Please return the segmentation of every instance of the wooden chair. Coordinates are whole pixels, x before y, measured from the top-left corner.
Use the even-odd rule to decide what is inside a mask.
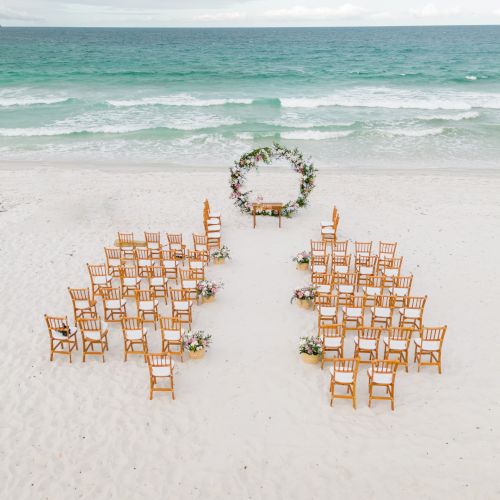
[[[355,270],[357,274],[358,280],[358,287],[367,283],[369,279],[377,274],[378,256],[368,256],[368,257],[360,255],[361,256],[356,256],[355,266]]]
[[[146,248],[136,248],[135,251],[135,259],[137,267],[138,277],[148,277],[148,269],[154,264],[154,260],[152,254],[150,250]]]
[[[197,234],[193,233],[192,235],[193,239],[193,247],[195,251],[208,251],[208,243],[207,236],[203,234]]]
[[[371,309],[371,326],[378,326],[387,328],[392,326],[392,320],[394,308],[394,298],[389,295],[376,295],[375,298],[374,305]]]
[[[335,243],[337,235],[337,231],[340,218],[338,213],[335,206],[332,215],[332,222],[325,226],[323,221],[322,224],[321,231],[322,241],[323,241],[333,247]]]
[[[353,358],[347,359],[339,358],[333,360],[333,365],[330,369],[331,376],[330,381],[330,406],[333,406],[333,399],[351,399],[352,401],[353,408],[356,409],[356,386],[359,363],[358,358]],[[346,393],[335,393],[335,386],[339,386],[346,389]]]
[[[123,298],[121,288],[114,288],[111,287],[103,289],[102,298],[103,302],[104,318],[105,322],[121,322],[122,318],[127,314],[126,310],[127,302],[125,298]]]
[[[179,262],[176,258],[176,254],[175,250],[162,250],[161,255],[161,264],[163,268],[164,266],[165,272],[165,276],[169,279],[175,281],[177,284],[178,278],[178,262]]]
[[[333,275],[326,274],[321,276],[321,279],[313,282],[316,286],[316,292],[314,300],[315,307],[323,306],[327,306],[331,304],[334,299],[333,288]]]
[[[195,252],[195,255],[191,255],[191,253],[188,253],[188,268],[192,276],[197,282],[205,280],[205,269],[207,262],[204,260],[198,260],[199,256],[199,252]]]
[[[318,307],[318,326],[330,326],[338,323],[338,311],[337,296],[333,295],[330,295],[329,298],[330,299],[329,303],[321,304]]]
[[[350,273],[351,255],[341,255],[331,254],[331,268],[333,273]]]
[[[335,205],[334,204],[332,211],[332,216],[331,220],[329,220],[321,221],[321,228],[334,227],[335,223],[335,220],[338,214],[338,211]]]
[[[442,372],[441,362],[442,354],[442,347],[447,328],[447,326],[443,326],[441,327],[425,327],[421,328],[419,338],[414,339],[415,349],[414,362],[418,362],[418,372],[421,366],[437,366],[440,375]],[[430,359],[426,362],[422,359],[427,356]]]
[[[48,316],[46,313],[44,316],[48,330],[50,342],[50,361],[53,361],[54,354],[60,354],[68,356],[71,364],[72,360],[72,350],[78,350],[77,329],[69,326],[69,324],[67,316]]]
[[[147,329],[144,328],[142,318],[136,317],[123,317],[121,323],[124,342],[124,361],[126,362],[129,354],[138,354],[143,356],[146,363],[147,359],[148,350],[147,335]]]
[[[326,242],[322,241],[318,241],[310,240],[310,252],[311,266],[314,264],[323,265],[327,265],[327,252],[326,250],[327,246]]]
[[[365,327],[357,328],[357,335],[354,339],[354,357],[359,358],[361,363],[368,363],[372,360],[378,358],[378,351],[381,329],[376,327]],[[360,355],[368,355],[368,360],[363,360]]]
[[[104,248],[106,258],[107,272],[108,275],[114,277],[120,277],[120,268],[122,264],[121,257],[121,252],[120,248],[110,247],[112,248]]]
[[[158,308],[159,302],[156,298],[154,292],[150,290],[136,290],[135,296],[136,298],[137,316],[141,318],[144,323],[148,322],[153,323],[155,331],[158,317]]]
[[[192,322],[192,308],[193,302],[189,299],[189,295],[185,290],[179,289],[174,289],[170,288],[170,295],[172,311],[172,315],[178,322],[182,324],[186,324],[190,326]]]
[[[167,233],[168,248],[171,252],[170,256],[171,255],[175,260],[184,262],[185,257],[185,251],[186,247],[183,242],[183,237],[181,233]]]
[[[146,243],[146,247],[150,252],[151,258],[156,259],[154,260],[159,260],[161,256],[162,245],[160,232],[144,232],[145,241]]]
[[[404,365],[407,373],[408,370],[409,349],[412,335],[414,330],[410,328],[395,327],[387,329],[387,336],[383,336],[382,338],[384,346],[384,359],[390,359],[391,354],[397,356],[398,364]]]
[[[179,356],[182,362],[183,360],[183,336],[182,325],[175,317],[160,317],[159,321],[162,339],[162,352],[167,353],[172,356]]]
[[[355,257],[360,257],[362,256],[367,257],[371,256],[372,252],[372,250],[373,242],[360,242],[356,241],[355,244]]]
[[[340,257],[344,257],[348,255],[348,246],[349,242],[347,240],[345,241],[335,241],[335,242],[332,247],[332,255]]]
[[[379,263],[379,269],[380,273],[384,275],[386,279],[387,286],[392,285],[396,277],[400,276],[403,261],[403,257],[395,257],[391,259],[386,259],[381,263]]]
[[[89,288],[76,289],[67,287],[72,301],[73,306],[75,325],[78,319],[82,317],[97,317],[96,303],[93,299]]]
[[[211,218],[211,223],[217,224],[221,225],[221,216],[220,212],[211,210],[209,202],[206,198],[204,204],[204,213],[209,221]]]
[[[398,361],[392,360],[373,360],[371,363],[371,367],[367,370],[369,385],[369,407],[371,407],[372,400],[387,400],[391,401],[391,409],[394,410],[395,379],[398,366]],[[387,395],[385,396],[375,396],[373,393],[375,388],[379,387],[384,388]]]
[[[83,351],[83,362],[86,362],[86,356],[102,356],[103,363],[105,361],[104,352],[109,349],[107,336],[108,334],[107,324],[102,322],[100,318],[82,318],[78,320],[78,326],[82,337]],[[96,350],[96,346],[101,349]]]
[[[333,281],[334,289],[336,289],[338,294],[338,305],[347,305],[351,303],[355,294],[357,290],[357,277],[356,273],[333,273]]]
[[[322,352],[321,367],[323,370],[324,363],[333,361],[336,358],[342,358],[343,355],[345,332],[341,324],[333,324],[331,325],[320,325],[318,329],[319,336],[322,342]],[[332,354],[332,357],[328,357],[328,353]]]
[[[427,299],[427,295],[423,296],[407,296],[403,298],[403,307],[399,310],[400,314],[399,326],[405,326],[412,327],[419,330],[422,326],[423,315],[425,304]]]
[[[314,284],[321,284],[325,275],[329,272],[330,268],[329,267],[329,255],[324,259],[318,260],[318,256],[313,259],[315,260],[311,260],[311,282]]]
[[[148,353],[147,358],[150,377],[150,400],[153,400],[153,392],[170,392],[173,401],[175,400],[174,385],[174,374],[173,372],[174,364],[169,353],[162,353],[154,354]],[[160,381],[164,380],[167,379],[169,383],[168,387],[161,386]]]
[[[397,243],[389,243],[379,241],[379,250],[378,254],[380,262],[381,267],[383,268],[386,261],[392,260],[395,256],[397,247]]]
[[[198,292],[197,285],[198,281],[196,279],[197,273],[190,270],[180,269],[181,283],[181,289],[186,292],[186,295],[190,300],[195,301],[198,299]]]
[[[209,251],[214,248],[220,248],[221,246],[221,237],[220,228],[218,231],[214,229],[207,225],[205,225],[205,232],[207,240],[207,246]]]
[[[120,270],[120,277],[122,292],[123,297],[135,297],[135,293],[140,289],[141,285],[141,278],[136,267],[132,267],[122,266]]]
[[[121,253],[121,261],[135,260],[135,256],[134,252],[135,248],[135,240],[134,233],[130,232],[118,232],[118,241]]]
[[[351,296],[351,301],[342,307],[343,315],[342,322],[344,329],[356,329],[363,326],[364,322],[365,302],[364,296]],[[354,326],[348,326],[353,323],[354,323]]]
[[[210,260],[210,254],[208,250],[193,250],[189,249],[188,251],[187,249],[187,255],[188,263],[193,262],[200,262],[203,264],[203,268],[204,268],[209,264]]]
[[[391,286],[389,289],[389,293],[394,297],[396,306],[399,301],[403,306],[404,297],[409,296],[411,292],[411,289],[413,281],[413,275],[410,274],[409,276],[397,276],[391,279]]]
[[[102,288],[111,286],[112,278],[108,273],[106,264],[100,264],[92,265],[87,263],[87,266],[91,282],[92,294],[94,298],[97,295],[101,295],[101,290]]]
[[[377,275],[367,276],[366,282],[362,288],[365,299],[365,306],[375,305],[375,297],[383,294],[384,290],[384,286],[385,280],[384,276]]]
[[[149,290],[153,293],[156,298],[163,297],[166,304],[168,303],[168,279],[166,270],[163,266],[159,265],[155,265],[148,268],[148,274]]]

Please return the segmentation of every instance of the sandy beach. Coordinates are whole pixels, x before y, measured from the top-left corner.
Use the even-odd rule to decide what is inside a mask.
[[[4,354],[0,369],[2,404],[0,410],[0,498],[59,499],[81,498],[274,499],[380,498],[390,496],[424,499],[452,498],[489,499],[500,497],[500,447],[497,351],[500,343],[494,315],[499,293],[500,179],[498,172],[374,171],[321,170],[309,206],[278,229],[275,219],[260,218],[254,231],[249,217],[240,215],[229,198],[227,169],[163,169],[159,167],[4,164],[0,169],[0,253],[2,284],[2,333]],[[123,363],[122,331],[113,325],[105,364],[94,358],[83,364],[79,350],[72,365],[63,356],[49,363],[49,341],[42,314],[73,314],[67,288],[88,286],[86,263],[104,262],[103,246],[112,245],[117,231],[182,232],[189,243],[193,232],[202,232],[202,203],[206,196],[223,214],[223,242],[230,247],[234,259],[223,266],[209,266],[208,277],[223,280],[226,286],[214,303],[195,307],[193,326],[212,333],[215,342],[203,360],[176,363],[176,401],[163,394],[148,400],[148,368],[137,357]],[[357,411],[341,400],[329,408],[328,371],[302,363],[297,350],[298,338],[315,330],[316,314],[289,303],[294,287],[307,283],[309,274],[295,270],[292,255],[308,247],[310,238],[319,238],[319,222],[329,217],[333,203],[340,209],[340,239],[397,241],[406,271],[414,273],[414,294],[429,294],[424,324],[447,325],[442,376],[433,368],[397,372],[395,412],[383,401],[368,408],[366,367],[359,370]],[[296,190],[297,177],[286,170],[264,175],[265,184]],[[159,331],[149,333],[150,351],[160,346]],[[352,333],[346,340],[346,355],[353,352]]]

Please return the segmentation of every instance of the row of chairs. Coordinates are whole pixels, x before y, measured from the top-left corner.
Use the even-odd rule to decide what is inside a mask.
[[[408,373],[409,353],[412,337],[418,335],[413,341],[414,345],[414,362],[418,363],[418,372],[421,366],[436,366],[441,374],[441,359],[443,342],[446,332],[446,326],[440,327],[422,327],[418,329],[407,327],[365,327],[347,328],[342,324],[318,325],[318,335],[322,342],[322,351],[321,368],[327,363],[332,362],[337,358],[344,358],[345,339],[348,331],[354,331],[354,357],[359,359],[361,363],[367,363],[379,358],[379,351],[380,341],[383,345],[383,359],[396,358],[399,364],[403,365]]]

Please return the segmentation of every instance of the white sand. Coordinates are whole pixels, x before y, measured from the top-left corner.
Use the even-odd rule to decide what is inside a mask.
[[[500,497],[499,375],[498,362],[500,332],[495,317],[499,302],[500,177],[495,173],[321,172],[309,207],[278,231],[275,220],[259,219],[257,229],[231,205],[227,170],[173,170],[126,168],[33,167],[17,165],[0,169],[0,211],[1,313],[0,498],[79,498],[260,499],[461,498],[488,499]],[[233,261],[224,266],[210,266],[208,275],[227,284],[215,303],[195,308],[194,326],[213,333],[215,343],[204,360],[178,363],[175,401],[162,394],[149,401],[147,367],[138,357],[123,363],[121,332],[114,326],[105,364],[94,358],[83,364],[80,350],[71,366],[64,356],[49,363],[49,344],[42,314],[72,314],[66,286],[87,286],[86,262],[103,262],[103,246],[112,244],[117,230],[182,231],[190,243],[192,231],[201,231],[201,204],[206,195],[224,215],[224,241],[232,249]],[[316,315],[288,303],[293,288],[307,281],[307,274],[296,270],[290,258],[319,235],[319,221],[328,217],[335,202],[341,213],[340,236],[348,239],[398,241],[406,270],[415,273],[415,293],[430,295],[424,321],[429,325],[448,324],[442,376],[433,368],[397,372],[395,413],[385,401],[368,408],[366,369],[360,371],[358,409],[353,411],[348,401],[339,401],[330,409],[328,395],[328,370],[303,364],[297,353],[298,336],[313,331]],[[295,188],[295,174],[279,172],[265,178]],[[151,349],[159,345],[159,332],[150,333]],[[346,355],[352,354],[352,336],[348,337]]]

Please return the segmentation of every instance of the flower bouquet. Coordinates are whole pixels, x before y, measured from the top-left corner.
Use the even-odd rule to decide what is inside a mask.
[[[199,359],[203,357],[206,349],[207,349],[211,343],[212,338],[210,334],[206,334],[201,330],[190,332],[184,336],[183,347],[188,351],[190,359]]]
[[[203,302],[210,302],[214,300],[217,293],[219,289],[223,287],[223,282],[219,282],[206,280],[204,280],[197,283],[197,290],[198,296],[201,296]]]
[[[306,270],[309,268],[310,258],[310,253],[306,251],[302,251],[297,254],[292,260],[297,263],[296,267],[300,270]]]
[[[230,259],[230,252],[229,248],[225,245],[222,246],[222,247],[213,251],[211,255],[215,264],[223,264],[225,261],[225,259]]]
[[[304,362],[314,364],[319,362],[322,351],[322,344],[321,340],[317,337],[313,336],[300,337],[299,352]]]
[[[314,299],[316,294],[316,285],[309,285],[304,287],[296,288],[290,302],[297,300],[298,306],[306,308],[311,308],[314,303]]]

